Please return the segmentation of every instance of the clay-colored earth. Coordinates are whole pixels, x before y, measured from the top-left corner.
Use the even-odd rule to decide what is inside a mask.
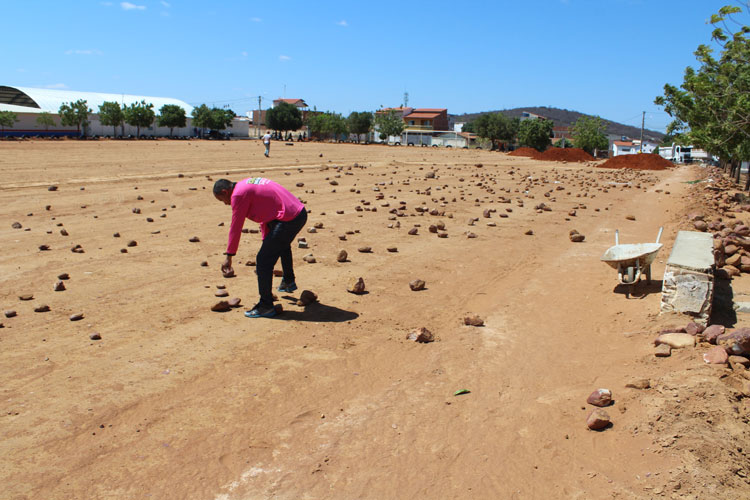
[[[0,317],[0,499],[307,499],[748,498],[748,406],[722,378],[725,370],[704,365],[701,347],[674,351],[670,358],[654,358],[652,339],[668,321],[658,316],[661,277],[676,231],[684,226],[692,180],[703,174],[696,166],[644,173],[604,170],[585,164],[542,162],[483,151],[353,145],[275,143],[267,160],[258,141],[0,142],[0,308],[17,310],[17,317]],[[246,319],[243,306],[225,313],[212,312],[217,284],[250,307],[258,300],[253,261],[261,235],[244,234],[235,262],[236,278],[224,279],[220,272],[231,212],[210,194],[214,179],[237,179],[262,175],[284,184],[311,210],[307,227],[323,222],[316,234],[301,233],[311,248],[294,250],[298,292],[278,295],[285,312],[275,319]],[[616,272],[599,260],[619,229],[621,242],[651,242],[662,225],[665,246],[655,264],[653,285],[640,284],[633,295],[616,286]],[[598,387],[613,391],[612,426],[600,433],[586,429],[587,396]],[[418,326],[432,330],[437,341],[423,345],[405,339]],[[303,308],[292,303],[305,288],[317,292],[320,302]],[[368,294],[347,294],[349,280],[363,277]],[[483,327],[464,326],[463,317],[476,314],[486,321]],[[443,220],[449,237],[439,238],[427,229]],[[59,273],[69,273],[65,291],[52,291]],[[650,389],[625,388],[630,381],[649,378]],[[572,228],[587,236],[581,244],[568,240]],[[419,278],[427,287],[415,293],[408,284]],[[348,250],[349,262],[336,262],[340,249]],[[313,265],[301,260],[309,252],[317,258]],[[33,312],[42,303],[50,306],[50,312]],[[543,201],[552,211],[534,210]]]

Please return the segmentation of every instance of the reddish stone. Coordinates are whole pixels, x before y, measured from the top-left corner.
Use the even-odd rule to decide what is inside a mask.
[[[718,345],[725,346],[731,354],[738,355],[750,355],[750,328],[741,328],[729,333],[725,333],[717,337],[716,342]]]
[[[215,312],[222,312],[229,311],[231,308],[230,304],[226,301],[221,301],[211,306],[211,310]]]
[[[609,406],[612,402],[612,394],[610,390],[606,389],[597,389],[589,395],[587,399],[587,403],[595,406],[602,407]]]
[[[407,340],[410,340],[421,343],[428,343],[434,341],[434,336],[427,328],[421,327],[407,334]]]
[[[610,418],[607,412],[603,410],[599,409],[595,409],[588,417],[586,422],[589,429],[594,430],[602,430],[610,425]]]
[[[426,284],[424,280],[419,279],[415,279],[409,283],[410,289],[413,291],[417,291],[424,290]]]
[[[696,335],[702,333],[705,329],[706,327],[702,325],[698,324],[694,322],[690,322],[685,328],[685,332],[691,335]]]
[[[300,294],[300,298],[297,302],[297,305],[301,306],[305,306],[313,303],[318,300],[318,295],[313,292],[309,290],[305,290]]]
[[[706,363],[711,364],[726,364],[728,361],[728,355],[724,347],[720,346],[714,346],[705,353],[703,354],[703,358]]]
[[[477,315],[471,315],[473,316],[468,316],[464,318],[464,324],[468,326],[473,326],[477,327],[484,326],[484,320],[480,317]]]

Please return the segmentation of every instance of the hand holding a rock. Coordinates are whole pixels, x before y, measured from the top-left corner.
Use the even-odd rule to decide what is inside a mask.
[[[223,274],[228,275],[233,275],[234,273],[232,266],[232,256],[228,255],[227,255],[221,267],[221,270]]]

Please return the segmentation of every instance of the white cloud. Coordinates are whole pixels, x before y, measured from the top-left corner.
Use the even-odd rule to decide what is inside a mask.
[[[346,20],[342,20],[336,23],[336,24],[343,27],[347,27],[348,25],[347,21]]]
[[[145,6],[141,5],[136,5],[129,2],[121,2],[120,5],[121,6],[123,10],[145,10],[146,8]]]
[[[251,21],[258,23],[262,21],[262,19],[258,17],[253,17],[252,16]]]
[[[285,62],[291,60],[291,57],[286,55],[280,55],[279,58],[279,60]]]
[[[166,8],[168,8],[172,6],[167,2],[162,0],[160,3],[162,3],[160,4]]]
[[[67,55],[102,55],[102,51],[95,49],[71,49],[65,51],[66,56]]]
[[[44,85],[43,88],[52,89],[66,89],[68,88],[66,84],[62,83],[55,83],[57,84],[52,84]]]

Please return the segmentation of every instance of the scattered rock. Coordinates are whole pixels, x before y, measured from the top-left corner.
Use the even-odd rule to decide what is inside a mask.
[[[737,365],[741,365],[744,369],[750,367],[750,359],[744,356],[732,355],[727,357],[730,364],[733,368]]]
[[[48,187],[48,191],[55,192],[53,191],[57,191],[58,187],[59,186],[54,185],[52,185]]]
[[[477,315],[474,315],[470,316],[464,317],[464,325],[473,326],[477,327],[484,326],[484,320],[480,317]]]
[[[70,321],[78,321],[84,318],[84,313],[78,313],[71,315],[69,318]]]
[[[50,307],[49,306],[45,304],[46,305],[41,305],[35,308],[34,307],[34,312],[39,312],[39,313],[43,312],[47,312],[50,311]]]
[[[726,328],[722,325],[715,324],[717,325],[712,325],[706,328],[702,333],[703,338],[707,341],[712,344],[716,344],[716,339],[721,335],[725,333]]]
[[[102,337],[101,336],[99,333],[94,333],[89,336],[90,340],[101,340]]]
[[[665,344],[675,349],[687,347],[693,347],[695,344],[695,337],[686,333],[666,333],[658,336],[654,343],[657,345]]]
[[[230,293],[226,290],[218,290],[215,292],[215,296],[218,297],[227,297],[229,294]]]
[[[414,227],[415,228],[411,228],[408,232],[409,235],[417,235],[418,233],[418,228]]]
[[[636,379],[626,384],[625,388],[632,388],[639,389],[641,390],[650,388],[650,382],[648,379],[642,378],[640,379]]]
[[[13,222],[12,224],[12,228],[15,229],[21,229],[23,227],[21,223],[19,222]]]
[[[412,291],[419,291],[424,290],[426,284],[424,280],[419,279],[415,279],[409,283],[409,285]]]
[[[84,250],[80,244],[78,244],[71,248],[71,251],[74,253],[85,253]]]
[[[193,242],[193,243],[197,242],[201,242],[200,241],[199,237],[195,236],[189,238],[189,242]]]
[[[46,251],[50,250],[50,246],[46,244],[43,244],[38,247],[38,249],[41,251]]]
[[[531,229],[529,229],[523,234],[528,235],[533,235],[534,233],[535,232]]]
[[[580,242],[584,241],[585,237],[584,235],[580,234],[577,230],[573,229],[574,230],[571,230],[569,234],[569,238],[571,242]]]
[[[311,264],[316,262],[316,260],[313,254],[308,254],[303,257],[303,261],[304,261]]]
[[[358,252],[363,253],[370,253],[372,252],[372,248],[369,246],[358,247]]]
[[[221,301],[211,306],[211,310],[215,312],[224,312],[228,311],[232,308],[231,307],[228,301]]]
[[[60,230],[60,234],[63,236],[67,236],[69,235],[68,231],[64,228]]]
[[[274,269],[273,272],[273,276],[276,277],[283,277],[283,271],[279,269]]]
[[[634,215],[628,215],[624,218],[626,218],[626,220],[635,221],[636,219]]]
[[[697,220],[693,222],[693,224],[694,228],[699,231],[704,232],[708,230],[708,225],[705,221],[699,220]]]
[[[721,346],[714,346],[707,351],[703,356],[704,361],[709,364],[726,364],[728,361],[728,355],[725,348]]]
[[[343,249],[339,251],[337,255],[337,262],[343,263],[341,262],[346,262],[348,257],[348,254],[345,249],[344,251]]]
[[[387,246],[387,251],[391,253],[399,252],[396,246],[389,246],[388,248]]]
[[[667,357],[671,356],[671,349],[672,349],[669,345],[665,344],[661,344],[656,347],[654,354],[657,357]]]
[[[429,330],[424,327],[420,327],[412,331],[407,334],[406,339],[409,340],[421,343],[428,343],[434,341],[434,335]]]
[[[16,316],[17,314],[18,313],[14,310],[8,310],[4,311],[5,318],[11,318]]]
[[[690,322],[685,328],[685,332],[688,334],[693,335],[697,335],[703,332],[706,328],[704,325],[701,325],[694,322]]]
[[[200,264],[201,267],[206,267],[208,266],[208,262],[206,261],[202,261]]]
[[[241,298],[232,298],[227,301],[227,302],[230,307],[235,308],[240,306],[241,302]]]
[[[606,389],[597,389],[589,395],[587,399],[587,403],[596,406],[600,407],[604,407],[609,406],[612,402],[612,394],[610,390]]]
[[[586,422],[589,429],[594,430],[601,430],[609,426],[611,421],[609,416],[607,412],[603,410],[599,409],[595,409],[588,417]]]
[[[127,243],[127,247],[136,247],[138,245],[137,241],[133,240],[131,240]]]
[[[717,344],[725,347],[731,354],[738,355],[750,355],[750,328],[741,328],[729,333],[725,333],[716,338],[716,342]]]
[[[347,289],[348,292],[356,294],[361,294],[365,292],[365,284],[363,278],[360,277],[351,281]]]
[[[315,302],[318,300],[318,295],[313,292],[309,290],[304,290],[300,295],[300,297],[296,304],[299,306],[306,306]]]
[[[58,280],[60,281],[57,281],[54,287],[54,291],[65,291],[66,289],[64,282],[62,280]]]
[[[22,294],[24,295],[20,295],[19,298],[22,301],[29,301],[34,299],[34,298],[33,294]]]

